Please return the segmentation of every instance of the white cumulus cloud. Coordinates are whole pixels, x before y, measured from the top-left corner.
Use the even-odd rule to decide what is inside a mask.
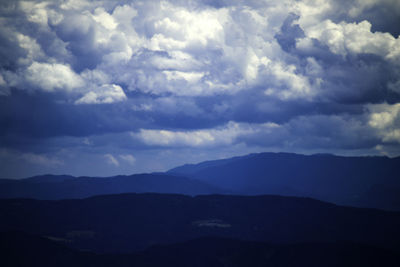
[[[229,145],[237,141],[237,139],[244,136],[253,134],[260,131],[267,131],[274,128],[279,127],[279,125],[271,123],[261,124],[263,125],[241,124],[233,122],[229,122],[225,126],[210,129],[187,131],[154,130],[148,129],[142,129],[137,133],[131,133],[132,137],[148,145],[157,146],[184,146],[195,147]]]
[[[88,92],[82,97],[76,101],[74,102],[77,104],[109,104],[111,103],[123,101],[127,99],[126,95],[121,87],[117,85],[112,84],[110,85],[103,85],[92,90]]]
[[[377,133],[383,142],[396,142],[400,143],[400,103],[391,105],[387,104],[378,104],[369,106],[370,115],[368,124],[373,128],[376,129]]]
[[[43,63],[33,62],[27,69],[25,76],[25,79],[32,85],[38,88],[42,89],[46,91],[54,91],[59,89],[63,89],[69,91],[79,87],[83,86],[84,83],[81,77],[74,72],[70,67],[71,66],[56,63],[54,64]]]
[[[122,160],[126,162],[131,165],[134,165],[136,161],[136,158],[133,156],[129,154],[121,154],[120,153],[119,158]]]
[[[104,157],[105,158],[107,163],[116,167],[119,167],[120,164],[118,160],[111,154],[105,154]]]

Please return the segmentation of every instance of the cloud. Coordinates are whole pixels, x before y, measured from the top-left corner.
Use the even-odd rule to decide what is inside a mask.
[[[63,165],[63,161],[56,158],[48,157],[47,156],[33,153],[24,153],[20,155],[20,158],[30,163],[35,164],[49,166],[56,166]]]
[[[230,145],[234,143],[239,137],[253,133],[260,130],[252,126],[252,125],[229,122],[226,125],[212,129],[189,131],[180,131],[158,130],[141,129],[138,133],[133,133],[131,134],[133,138],[138,139],[148,145],[157,146],[168,146],[166,147],[183,146],[196,147],[211,146]],[[269,124],[264,124],[258,127],[266,129],[279,127],[279,126],[270,122]]]
[[[82,141],[82,143],[89,146],[93,144],[92,141],[88,138],[84,138]]]
[[[105,158],[107,163],[116,167],[119,167],[120,163],[119,162],[113,155],[109,154],[105,154],[104,157]]]
[[[0,136],[3,148],[73,162],[53,153],[64,149],[77,156],[86,154],[87,162],[112,162],[101,170],[120,164],[118,170],[130,172],[133,160],[123,157],[135,150],[135,170],[150,165],[151,153],[172,153],[212,150],[215,157],[265,150],[314,151],[399,154],[398,111],[400,100],[400,51],[398,19],[400,15],[400,3],[394,0],[358,0],[244,1],[100,1],[6,1],[0,5],[0,119]],[[161,161],[158,166],[167,166]],[[165,161],[172,161],[160,156]]]
[[[162,96],[166,94],[194,97],[221,94],[233,94],[252,88],[262,88],[267,96],[283,100],[298,99],[310,100],[321,94],[321,86],[333,84],[336,77],[328,76],[321,72],[308,73],[300,53],[308,53],[309,65],[311,61],[322,70],[333,63],[314,58],[319,45],[328,46],[331,53],[344,56],[348,54],[376,54],[392,65],[399,61],[398,40],[389,33],[371,31],[372,23],[366,20],[360,22],[336,21],[343,18],[356,20],[363,11],[382,6],[398,6],[392,1],[362,3],[358,0],[347,3],[308,1],[295,2],[290,8],[278,3],[271,5],[249,3],[246,7],[239,3],[225,4],[218,7],[199,2],[192,6],[173,1],[125,2],[104,3],[99,0],[80,4],[69,2],[51,5],[45,2],[17,4],[17,10],[27,16],[26,24],[39,27],[38,34],[31,36],[17,28],[14,34],[9,33],[26,53],[17,57],[18,69],[25,74],[27,83],[18,86],[41,88],[46,91],[65,90],[79,93],[70,95],[75,103],[100,103],[119,102],[124,99],[122,91],[144,92]],[[8,72],[9,78],[6,84],[15,87],[20,77]],[[54,44],[60,45],[60,53],[54,53]],[[50,38],[50,45],[43,41],[42,35]],[[111,90],[92,90],[106,87]],[[114,85],[121,88],[117,94]],[[94,77],[101,74],[101,81]]]
[[[127,99],[127,98],[124,92],[120,86],[112,84],[113,85],[103,85],[95,90],[89,92],[79,99],[75,101],[75,104],[98,104],[111,103],[123,101]]]
[[[79,87],[83,86],[83,81],[80,76],[74,73],[69,66],[64,65],[60,64],[52,64],[33,62],[27,69],[25,75],[24,75],[26,80],[30,85],[50,92],[59,89],[64,89],[68,91],[72,90]]]
[[[288,65],[277,62],[266,65],[264,77],[268,79],[268,88],[264,92],[266,96],[275,96],[282,100],[286,100],[296,98],[310,99],[316,94],[322,80],[320,77],[311,82],[310,79],[305,76],[296,73],[296,65]]]
[[[333,53],[345,56],[349,53],[358,54],[375,54],[380,56],[395,63],[399,61],[400,51],[399,47],[400,43],[400,38],[395,38],[389,33],[371,32],[371,23],[365,20],[358,23],[348,23],[342,22],[337,24],[329,20],[326,20],[318,24],[305,29],[306,36],[309,38],[313,38],[328,46]],[[306,42],[300,39],[299,42]]]
[[[7,88],[6,83],[2,75],[0,73],[0,97],[1,95],[6,96],[7,96],[11,93],[10,92],[9,88]]]
[[[117,156],[119,157],[118,158],[129,165],[134,165],[136,161],[136,158],[133,156],[129,154],[121,154]],[[105,154],[104,157],[106,159],[107,163],[114,166],[115,167],[120,167],[120,162],[116,157],[111,154]]]
[[[400,143],[400,103],[392,105],[386,104],[370,105],[369,107],[370,115],[368,125],[375,129],[378,135],[382,140],[385,143],[395,142]]]
[[[131,165],[134,165],[136,161],[135,157],[129,154],[123,154],[119,155],[119,158]]]

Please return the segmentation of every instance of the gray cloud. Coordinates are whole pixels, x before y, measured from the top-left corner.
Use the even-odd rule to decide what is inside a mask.
[[[400,4],[393,0],[368,1],[316,0],[290,1],[84,1],[68,0],[48,2],[36,1],[3,1],[0,5],[0,134],[3,162],[10,162],[3,173],[12,176],[18,159],[23,159],[28,169],[67,172],[73,166],[87,174],[84,165],[71,159],[70,155],[81,156],[89,162],[111,162],[101,171],[108,173],[151,170],[150,156],[153,152],[160,160],[157,170],[182,162],[165,155],[189,154],[195,150],[197,158],[189,157],[194,161],[210,158],[267,150],[275,151],[322,152],[395,155],[399,154],[400,51],[399,29],[396,22],[400,16]]]

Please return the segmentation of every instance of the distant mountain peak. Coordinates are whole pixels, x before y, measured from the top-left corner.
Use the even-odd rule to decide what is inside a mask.
[[[374,192],[375,199],[367,201],[366,195],[371,196],[370,192],[376,184],[383,184],[388,188],[400,188],[400,180],[398,174],[400,170],[400,158],[389,158],[385,156],[342,156],[324,153],[310,155],[282,152],[262,152],[238,157],[202,162],[195,164],[185,165],[171,169],[168,173],[190,177],[239,194],[251,195],[262,194],[271,194],[291,196],[305,196],[339,204],[389,209],[400,210],[400,190],[397,197],[385,197],[383,190]],[[397,195],[391,190],[390,196]]]

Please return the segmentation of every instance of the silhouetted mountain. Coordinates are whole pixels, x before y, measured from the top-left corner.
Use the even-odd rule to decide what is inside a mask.
[[[318,154],[310,156],[286,153],[261,153],[227,159],[204,162],[192,165],[186,165],[172,169],[166,173],[140,174],[128,176],[118,176],[105,178],[87,177],[76,177],[64,175],[43,175],[20,180],[0,179],[0,198],[14,198],[21,197],[25,198],[48,199],[82,198],[96,195],[126,193],[134,192],[139,193],[149,192],[186,194],[190,195],[222,193],[245,195],[272,194],[276,195],[309,197],[342,205],[385,209],[390,210],[400,210],[400,158],[374,157],[345,157],[326,154]]]
[[[347,157],[324,154],[318,154],[309,156],[289,153],[261,153],[228,159],[204,162],[199,164],[187,165],[171,169],[168,173],[190,177],[239,194],[251,195],[260,194],[271,194],[310,197],[343,205],[400,210],[400,158],[376,157]],[[390,195],[392,197],[382,197],[386,195]]]
[[[96,259],[96,255],[92,253],[76,251],[56,242],[46,238],[28,234],[21,232],[0,232],[0,249],[1,253],[0,262],[0,266],[9,267],[49,267],[54,266],[61,267],[84,266],[102,266],[95,263],[101,263],[100,259]]]
[[[0,227],[3,231],[16,230],[49,237],[73,248],[98,252],[126,252],[137,251],[156,244],[170,244],[208,236],[212,236],[272,243],[327,242],[347,241],[400,250],[400,213],[376,210],[344,207],[306,198],[271,196],[227,196],[215,195],[191,197],[180,195],[152,194],[124,194],[120,195],[98,196],[86,199],[64,200],[55,201],[24,199],[10,199],[0,200]]]
[[[215,238],[204,238],[176,244],[152,247],[142,252],[132,254],[104,255],[78,251],[70,249],[51,240],[19,232],[0,233],[0,250],[2,254],[0,265],[6,267],[23,267],[28,266],[33,267],[37,266],[44,267],[77,267],[81,266],[110,267],[136,266],[159,267],[188,267],[192,266],[203,267],[249,267],[267,266],[286,267],[339,266],[343,267],[368,266],[386,267],[399,266],[400,262],[398,254],[384,249],[350,243],[316,243],[289,245],[269,245],[264,243]]]
[[[385,208],[391,210],[399,210],[400,204],[400,188],[395,185],[391,184],[383,185],[385,184],[375,184],[366,192],[360,195],[358,203],[362,203],[363,206],[374,208]]]
[[[356,266],[397,266],[400,262],[399,255],[393,252],[374,247],[350,243],[339,242],[337,243],[303,243],[292,245],[270,245],[265,243],[216,238],[203,238],[173,245],[152,247],[140,255],[140,263],[149,263],[149,266],[173,266],[177,267],[198,266],[241,266],[246,267],[250,266],[255,267],[267,266],[280,267],[299,267]]]
[[[51,200],[71,198],[83,198],[97,195],[127,193],[133,192],[140,193],[148,192],[165,193],[175,193],[193,195],[201,194],[220,193],[224,191],[200,181],[187,178],[174,176],[169,174],[139,174],[128,176],[118,176],[105,178],[87,177],[77,177],[62,175],[49,175],[37,176],[20,180],[0,179],[0,198],[20,198],[51,199]]]

